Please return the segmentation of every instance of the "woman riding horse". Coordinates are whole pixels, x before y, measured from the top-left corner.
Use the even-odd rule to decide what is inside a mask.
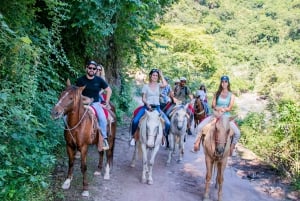
[[[168,118],[162,110],[161,112],[159,99],[160,95],[160,88],[167,86],[167,83],[161,71],[157,69],[152,69],[149,74],[149,83],[144,85],[142,89],[142,100],[144,104],[133,118],[132,123],[131,133],[132,135],[131,145],[134,145],[135,140],[134,136],[136,131],[138,127],[139,122],[141,118],[145,113],[145,110],[152,110],[154,109],[158,111],[161,115],[165,122],[165,124],[164,135],[167,136],[169,132],[170,124],[170,122]],[[162,83],[157,82],[161,79],[162,79]]]
[[[235,97],[233,93],[231,92],[229,78],[229,77],[225,75],[223,76],[222,76],[220,80],[220,84],[218,90],[215,95],[212,102],[212,108],[216,111],[221,113],[227,116],[230,116],[230,111],[232,110],[234,103]],[[214,116],[210,116],[205,119],[196,127],[197,135],[194,145],[194,151],[198,151],[200,147],[200,143],[202,138],[202,130],[205,125],[214,120]],[[233,129],[234,133],[230,151],[230,155],[232,155],[234,149],[240,137],[240,131],[235,122],[231,121],[229,126]]]

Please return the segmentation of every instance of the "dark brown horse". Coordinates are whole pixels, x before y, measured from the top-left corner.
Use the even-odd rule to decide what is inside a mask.
[[[196,128],[199,123],[200,125],[200,123],[204,118],[205,120],[206,115],[207,115],[205,111],[204,106],[200,98],[201,97],[197,97],[196,99],[195,97],[194,110],[194,127]]]
[[[65,137],[67,152],[69,159],[68,175],[67,178],[62,186],[63,189],[69,189],[73,174],[73,169],[76,150],[81,152],[81,171],[83,175],[83,189],[82,196],[89,196],[88,188],[88,184],[86,172],[87,168],[86,162],[87,158],[88,146],[92,144],[98,145],[98,150],[102,148],[102,136],[99,128],[97,119],[89,107],[84,106],[82,92],[85,87],[80,87],[72,86],[69,80],[67,80],[67,87],[61,94],[59,100],[53,108],[51,114],[53,119],[57,119],[63,117],[65,121],[64,137]],[[115,109],[112,106],[112,111],[108,112],[110,113],[108,123],[108,136],[109,150],[105,151],[107,160],[106,161],[105,175],[104,178],[109,180],[109,172],[112,164],[116,127]],[[103,159],[104,151],[99,151],[99,162],[98,167],[100,169],[93,174],[99,175],[102,170],[103,164]]]

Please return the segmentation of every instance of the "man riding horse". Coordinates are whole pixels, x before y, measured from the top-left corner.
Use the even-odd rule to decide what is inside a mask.
[[[193,96],[190,89],[186,84],[187,81],[185,77],[181,77],[180,80],[180,82],[178,86],[175,86],[174,91],[173,89],[173,94],[171,95],[173,99],[176,104],[185,104],[192,100],[193,100]],[[191,127],[191,123],[193,119],[193,111],[191,110],[189,110],[189,113],[190,117],[188,121],[187,131],[188,135],[192,135],[190,128]]]
[[[98,76],[96,76],[97,68],[98,64],[94,61],[89,61],[86,66],[86,75],[83,76],[77,79],[76,84],[78,87],[85,86],[85,88],[82,93],[82,95],[86,96],[93,99],[92,107],[96,112],[96,114],[100,128],[103,139],[103,145],[102,149],[104,150],[108,150],[109,146],[107,140],[107,121],[106,116],[102,107],[106,107],[109,108],[110,96],[111,98],[112,91],[107,82],[102,78]],[[106,92],[106,100],[102,103],[100,102],[99,93],[102,89]]]

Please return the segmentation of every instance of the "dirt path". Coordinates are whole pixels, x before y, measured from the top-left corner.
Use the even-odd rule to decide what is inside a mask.
[[[56,200],[79,201],[79,200],[98,201],[137,201],[141,200],[148,201],[189,201],[202,200],[204,192],[205,172],[204,156],[202,151],[196,154],[191,151],[195,136],[188,136],[185,149],[184,161],[180,165],[173,160],[170,167],[166,167],[166,163],[168,151],[163,147],[160,148],[154,166],[153,173],[154,185],[143,184],[140,182],[142,170],[142,164],[141,160],[137,161],[135,169],[130,167],[133,150],[128,144],[128,127],[118,127],[115,152],[114,165],[111,176],[111,180],[107,181],[103,180],[103,177],[94,177],[93,173],[96,167],[98,155],[94,146],[89,148],[88,167],[90,197],[84,199],[81,195],[82,185],[82,177],[80,172],[79,161],[76,161],[75,172],[70,190],[64,191],[59,189],[67,173],[67,158],[65,157],[61,163],[57,167],[55,175]],[[261,165],[256,166],[257,160],[253,159],[253,155],[246,154],[249,160],[233,157],[229,161],[228,166],[225,171],[225,175],[223,191],[223,201],[262,201],[285,200],[286,194],[283,184],[275,179],[278,179],[270,169]],[[216,192],[212,184],[210,196],[214,201],[217,197]],[[239,147],[240,151],[244,154],[248,152]]]

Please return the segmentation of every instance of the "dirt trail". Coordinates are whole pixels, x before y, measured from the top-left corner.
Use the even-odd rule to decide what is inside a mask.
[[[168,151],[161,147],[156,158],[153,170],[154,185],[143,184],[140,182],[142,170],[142,161],[138,160],[134,169],[130,167],[133,150],[128,144],[128,127],[118,127],[114,163],[110,181],[103,180],[103,177],[94,177],[93,173],[96,168],[98,155],[95,145],[90,147],[88,157],[88,168],[90,197],[84,199],[81,195],[82,185],[82,177],[80,171],[79,160],[76,161],[74,177],[70,189],[65,191],[59,189],[67,173],[67,156],[57,167],[55,178],[56,197],[66,197],[61,199],[57,198],[56,200],[79,201],[79,200],[100,201],[137,201],[141,200],[148,201],[194,201],[203,199],[205,178],[205,168],[204,157],[202,150],[196,154],[191,152],[195,136],[188,136],[185,147],[184,161],[180,164],[172,161],[171,166],[167,167],[166,163]],[[229,160],[228,165],[225,171],[225,176],[223,188],[223,201],[275,201],[277,200],[284,201],[286,196],[284,186],[275,179],[278,179],[270,169],[270,168],[259,165],[257,169],[254,163],[257,162],[253,156],[248,154],[248,160],[237,157],[233,157]],[[218,197],[216,191],[211,184],[211,191],[210,195],[213,201]],[[248,153],[240,147],[239,150],[244,153]]]

